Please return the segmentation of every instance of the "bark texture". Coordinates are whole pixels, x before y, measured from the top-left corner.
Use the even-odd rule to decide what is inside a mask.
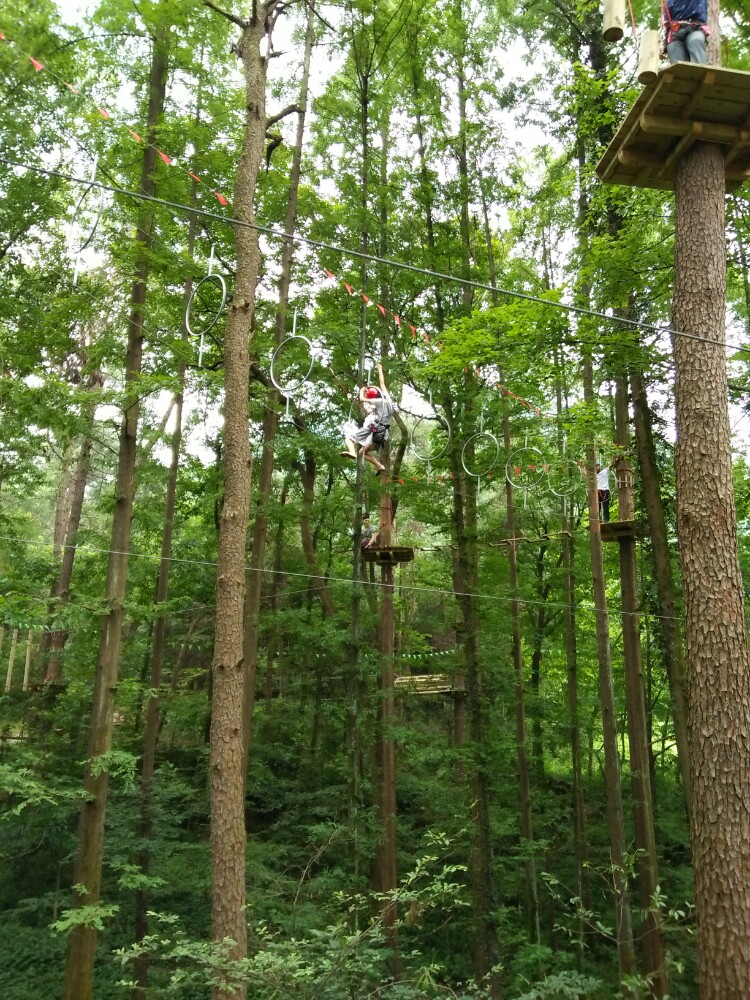
[[[212,665],[211,781],[212,917],[214,940],[231,940],[230,957],[240,959],[246,955],[245,880],[244,749],[245,745],[243,711],[245,680],[243,649],[243,614],[245,587],[245,553],[249,514],[251,460],[248,427],[249,343],[260,263],[258,231],[240,224],[235,231],[237,260],[235,288],[226,328],[224,346],[224,500],[220,516],[217,570],[214,653]],[[247,111],[242,151],[238,165],[234,193],[234,217],[244,223],[255,225],[255,189],[264,147],[266,124],[266,61],[260,52],[274,4],[256,4],[252,18],[245,22],[237,48],[244,72]],[[247,988],[239,982],[235,989],[213,987],[214,1000],[244,1000]]]
[[[109,609],[102,620],[95,674],[90,732],[84,784],[86,795],[79,817],[78,846],[74,869],[74,884],[84,889],[74,892],[73,907],[95,904],[100,900],[105,815],[108,787],[108,771],[97,766],[99,759],[111,749],[115,695],[118,677],[131,532],[140,398],[137,385],[142,365],[144,316],[153,232],[153,209],[146,203],[139,211],[137,235],[138,253],[131,298],[125,371],[125,407],[120,434],[116,492],[105,593],[105,600]],[[144,151],[140,189],[147,195],[154,195],[157,158],[155,127],[163,113],[168,69],[168,42],[165,34],[160,34],[154,41],[149,83],[148,142]],[[70,933],[62,1000],[92,1000],[96,931],[93,926],[79,925]]]
[[[731,1000],[746,996],[750,979],[750,783],[747,776],[750,757],[750,664],[742,580],[739,565],[728,412],[724,339],[726,278],[725,265],[724,169],[721,146],[697,143],[679,163],[675,191],[676,206],[674,328],[704,339],[675,338],[677,429],[676,464],[680,553],[684,591],[689,744],[692,781],[692,814],[691,827],[699,953],[699,979],[702,1000]]]

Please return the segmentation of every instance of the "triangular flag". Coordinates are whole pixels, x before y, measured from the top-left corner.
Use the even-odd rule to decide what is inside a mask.
[[[325,268],[325,272],[328,278],[333,278],[335,277],[333,273],[330,270],[326,269]]]
[[[409,324],[410,329],[412,334],[412,337],[416,338],[416,327],[411,324]]]
[[[69,90],[75,94],[80,94],[80,92],[77,88],[70,84],[66,82],[64,82],[64,84]]]
[[[424,336],[425,342],[429,344],[431,341],[429,335],[430,334],[425,333]]]
[[[349,295],[351,296],[353,295],[353,291],[352,286],[348,284],[345,282],[343,282],[346,289]]]
[[[164,163],[167,165],[171,164],[172,160],[171,158],[161,151],[157,149],[156,151]]]
[[[393,314],[393,318],[398,328],[399,327],[400,329],[401,323],[401,318],[397,315]]]
[[[228,206],[229,203],[219,191],[213,191],[217,199],[222,206]]]
[[[130,129],[126,127],[131,136],[133,137],[135,141],[139,142],[143,141],[141,136]]]
[[[97,109],[104,120],[107,120],[111,118],[111,116],[106,110],[102,108],[97,106]]]
[[[8,41],[5,35],[1,32],[0,33],[0,40]]]
[[[192,178],[197,182],[199,183],[203,183],[199,177],[197,175],[190,171],[188,171],[188,175]]]
[[[384,307],[380,304],[378,302],[377,307],[381,313],[385,318],[386,315],[386,311]]]
[[[370,304],[370,300],[366,294],[362,293],[361,292],[361,296],[367,306],[368,305]]]
[[[31,56],[28,57],[35,70],[38,72],[42,71],[44,68],[43,64],[42,64]]]

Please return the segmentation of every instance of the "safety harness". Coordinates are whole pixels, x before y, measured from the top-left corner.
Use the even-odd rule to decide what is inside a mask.
[[[666,39],[665,46],[671,43],[675,34],[684,28],[690,28],[693,30],[701,30],[705,34],[707,41],[710,36],[711,31],[707,24],[696,21],[678,21],[673,18],[667,0],[662,0],[662,22],[666,31]]]

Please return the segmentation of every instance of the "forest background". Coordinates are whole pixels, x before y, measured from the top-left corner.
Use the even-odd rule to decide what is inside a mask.
[[[106,0],[72,20],[61,3],[0,6],[0,275],[0,760],[0,992],[9,1000],[43,997],[268,997],[341,998],[698,996],[687,806],[681,600],[675,521],[673,383],[669,321],[675,227],[671,194],[600,186],[594,166],[637,91],[633,37],[605,46],[598,4],[420,1],[259,4],[268,66],[261,136],[263,155],[249,207],[264,228],[252,294],[238,276],[242,211],[248,98],[235,51],[250,4]],[[247,955],[217,937],[216,830],[224,818],[210,807],[211,753],[229,735],[213,693],[217,638],[237,627],[244,641],[243,747]],[[226,513],[224,429],[232,361],[220,280],[231,312],[251,294],[249,409],[250,476],[245,613],[216,626],[218,533]],[[747,188],[727,197],[729,371],[735,451],[734,477],[743,571],[748,571],[747,334],[750,312]],[[357,414],[357,388],[381,360],[398,410],[385,478],[340,457],[342,422]],[[638,616],[625,610],[618,545],[589,548],[598,512],[579,461],[592,470],[594,457],[613,466],[613,519],[634,505]],[[362,562],[358,535],[364,513],[416,557],[393,570]],[[723,10],[730,65],[750,69],[750,33],[734,0]],[[102,857],[80,878],[87,815],[101,806]],[[629,676],[624,651],[634,626],[641,667]],[[656,24],[659,5],[635,3],[637,25]]]

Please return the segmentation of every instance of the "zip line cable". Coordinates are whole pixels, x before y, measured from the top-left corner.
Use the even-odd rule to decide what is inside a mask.
[[[372,583],[368,580],[366,585],[378,588],[392,590],[396,587],[403,591],[444,596],[469,597],[491,602],[507,604],[515,601],[522,605],[595,612],[601,610],[592,605],[581,603],[571,605],[562,603],[535,600],[477,592],[450,590],[439,588],[418,586],[407,584],[384,584],[376,580]],[[268,568],[253,568],[246,563],[244,571],[305,579],[327,583],[339,583],[353,585],[363,582],[347,577],[330,576],[286,570],[275,570]],[[160,561],[164,558],[159,554],[142,553],[86,546],[76,546],[65,544],[61,548],[75,548],[77,553],[104,555],[114,554],[153,561]],[[613,615],[647,616],[654,619],[683,621],[680,616],[666,616],[642,610],[627,612],[619,608],[607,608],[603,611]],[[170,556],[165,561],[185,565],[216,567],[217,561]],[[52,543],[15,536],[0,535],[0,541],[52,548]]]
[[[36,172],[77,184],[95,187],[112,193],[153,203],[169,209],[195,214],[230,226],[250,229],[274,239],[295,243],[300,243],[319,249],[439,280],[458,284],[462,286],[559,309],[571,314],[599,319],[631,329],[686,339],[711,346],[750,353],[750,347],[717,341],[697,334],[605,313],[601,311],[552,300],[420,267],[352,249],[342,247],[301,235],[286,233],[272,227],[235,218],[228,218],[217,213],[119,187],[104,184],[97,181],[18,161],[0,156],[0,162],[17,168]]]

